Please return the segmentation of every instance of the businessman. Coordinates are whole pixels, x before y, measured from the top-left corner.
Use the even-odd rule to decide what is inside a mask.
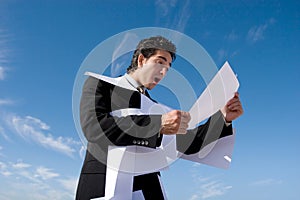
[[[176,57],[176,48],[174,44],[166,38],[159,36],[142,39],[138,44],[131,60],[131,64],[127,69],[127,73],[120,77],[113,79],[103,79],[90,75],[85,82],[82,91],[80,107],[80,119],[82,130],[88,142],[87,150],[81,172],[76,195],[76,200],[86,200],[105,196],[106,163],[108,148],[109,145],[118,146],[124,146],[135,145],[150,148],[156,148],[160,146],[164,135],[172,134],[176,134],[177,150],[185,154],[191,154],[199,152],[203,147],[220,138],[232,135],[232,121],[239,117],[243,112],[242,104],[239,99],[239,94],[235,93],[232,99],[229,100],[224,108],[209,118],[206,123],[199,126],[191,130],[187,130],[189,122],[191,118],[188,112],[180,110],[173,110],[162,115],[142,114],[116,115],[117,112],[126,109],[139,109],[143,106],[142,95],[156,103],[149,95],[148,90],[152,90],[166,75]],[[161,199],[165,199],[163,190],[159,181],[160,171],[136,176],[135,175],[133,185],[133,191],[141,190],[146,200],[152,199],[156,200]]]

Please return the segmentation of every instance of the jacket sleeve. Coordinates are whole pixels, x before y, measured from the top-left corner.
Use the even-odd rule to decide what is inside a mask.
[[[187,155],[192,154],[199,152],[202,148],[211,143],[223,137],[225,137],[233,134],[232,129],[232,125],[226,126],[221,112],[219,111],[209,118],[206,123],[197,127],[194,129],[188,130],[187,134],[183,135],[177,135],[176,138],[177,150]]]
[[[80,117],[81,127],[86,138],[89,142],[110,145],[124,146],[129,145],[137,145],[150,147],[154,148],[160,145],[161,141],[161,137],[158,135],[161,124],[161,115],[131,115],[123,117],[115,117],[110,114],[112,105],[111,96],[111,90],[104,82],[94,78],[89,77],[84,84],[80,104]]]

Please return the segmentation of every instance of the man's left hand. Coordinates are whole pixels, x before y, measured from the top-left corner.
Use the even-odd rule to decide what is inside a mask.
[[[221,110],[225,118],[226,122],[230,122],[234,120],[243,114],[243,108],[239,98],[239,94],[240,93],[236,92],[233,98],[229,100],[222,110]]]

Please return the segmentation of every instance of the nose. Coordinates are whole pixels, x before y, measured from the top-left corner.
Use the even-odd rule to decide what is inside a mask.
[[[160,72],[162,76],[165,76],[168,70],[166,69],[168,68],[163,67]]]

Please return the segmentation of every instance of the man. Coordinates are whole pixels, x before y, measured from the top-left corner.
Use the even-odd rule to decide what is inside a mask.
[[[176,48],[174,44],[161,36],[156,36],[145,39],[139,42],[133,56],[131,63],[127,70],[127,74],[117,79],[99,79],[92,75],[87,79],[83,87],[80,108],[80,119],[83,132],[88,142],[87,150],[78,185],[76,196],[76,200],[82,200],[95,198],[105,196],[106,160],[109,145],[124,146],[135,145],[153,148],[160,147],[164,134],[176,134],[177,150],[185,154],[191,154],[196,153],[206,145],[218,139],[232,134],[232,129],[231,122],[243,113],[242,106],[240,102],[238,93],[227,103],[223,110],[223,114],[219,112],[215,114],[204,124],[192,130],[187,130],[190,117],[188,112],[177,110],[173,110],[161,115],[143,114],[115,115],[116,112],[125,109],[139,109],[143,106],[142,95],[146,96],[153,101],[150,97],[147,91],[153,89],[165,76],[176,56]],[[165,199],[159,180],[160,172],[155,172],[134,177],[133,191],[141,190],[146,200],[151,199]]]

